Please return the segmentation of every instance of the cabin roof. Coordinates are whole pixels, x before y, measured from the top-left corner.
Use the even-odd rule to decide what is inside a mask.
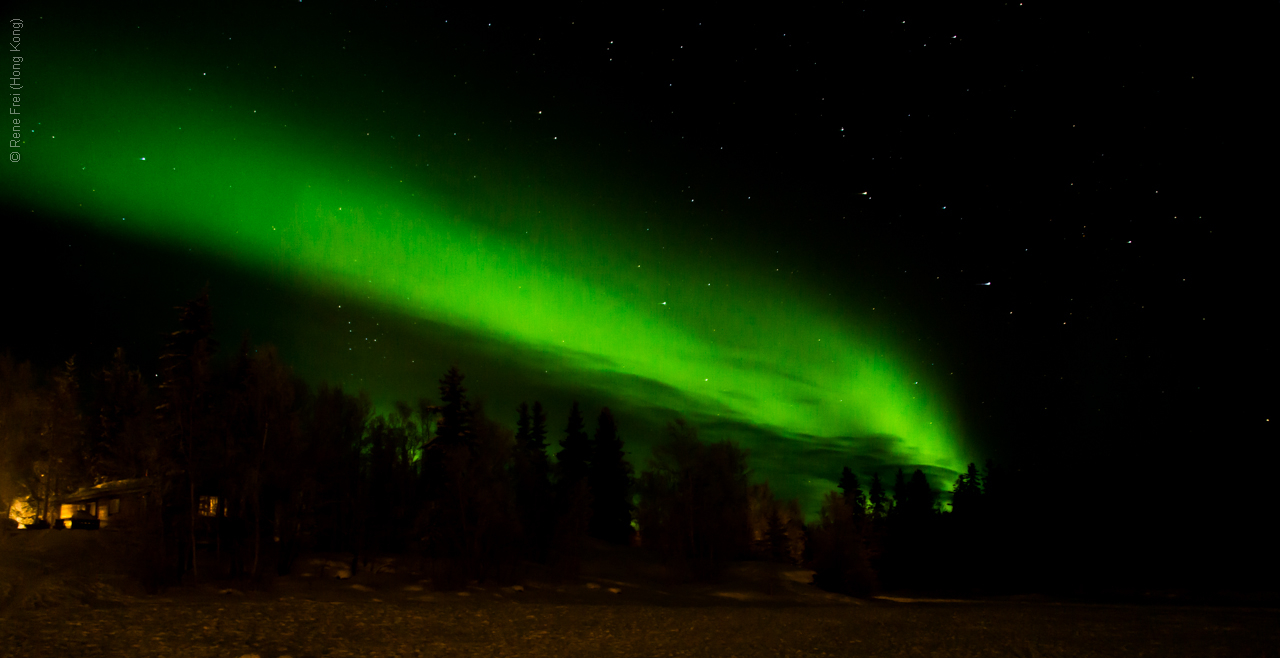
[[[153,485],[148,478],[137,478],[103,483],[95,486],[82,488],[70,494],[62,496],[57,500],[62,504],[80,502],[112,497],[118,497],[131,494],[143,493]]]

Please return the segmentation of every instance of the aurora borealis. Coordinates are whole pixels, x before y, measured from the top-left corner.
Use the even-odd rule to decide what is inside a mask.
[[[851,312],[728,247],[693,245],[661,215],[640,220],[572,198],[582,193],[563,183],[546,191],[518,184],[531,167],[516,161],[506,179],[492,174],[491,156],[454,146],[455,165],[440,157],[453,130],[439,117],[427,116],[367,135],[371,166],[357,167],[340,149],[325,148],[327,128],[355,118],[329,108],[299,109],[270,96],[236,89],[246,77],[285,82],[275,63],[237,61],[234,74],[178,59],[166,73],[110,82],[107,68],[50,65],[35,88],[91,90],[87,97],[64,93],[40,104],[40,150],[28,148],[24,185],[44,212],[62,213],[103,231],[162,245],[191,245],[263,276],[287,277],[374,314],[385,311],[466,331],[521,359],[552,362],[560,381],[576,381],[582,398],[624,398],[623,406],[663,408],[691,419],[757,427],[769,441],[801,441],[852,449],[864,437],[882,437],[903,462],[957,471],[970,459],[939,382],[916,366],[891,338],[865,329],[871,310]],[[435,373],[450,355],[423,354],[411,332],[373,347],[335,327],[337,334],[293,356],[303,374],[350,381],[359,369],[379,404],[426,394],[432,382],[386,372]],[[812,504],[831,483],[821,481],[804,494]],[[768,461],[755,467],[764,475],[787,467]],[[451,186],[440,181],[469,173],[472,180]]]
[[[1120,175],[1096,168],[1141,149],[1108,145],[1102,127],[1085,137],[1092,110],[1018,101],[1039,91],[1022,72],[1034,65],[1005,63],[993,54],[1028,37],[952,16],[918,17],[874,12],[846,33],[815,18],[778,27],[654,13],[636,26],[601,16],[477,17],[372,5],[344,12],[313,3],[283,3],[231,21],[171,8],[98,15],[29,11],[24,33],[23,143],[2,182],[6,203],[74,233],[130,250],[103,278],[123,281],[119,314],[118,334],[141,331],[138,350],[166,323],[140,320],[187,300],[209,281],[220,338],[228,350],[245,330],[257,341],[276,343],[302,376],[368,390],[379,405],[431,395],[443,369],[457,362],[494,417],[511,423],[519,401],[542,399],[558,431],[571,400],[615,409],[638,467],[666,421],[685,416],[709,439],[735,439],[752,452],[756,475],[813,513],[844,465],[888,477],[898,467],[924,468],[936,488],[948,489],[966,463],[1011,453],[1016,433],[1094,431],[1125,412],[1115,349],[1130,349],[1147,303],[1072,288],[1064,271],[1136,268],[1129,259],[1158,241],[1139,226],[1086,218],[1103,202],[1074,197]],[[1144,179],[1142,203],[1162,203],[1152,215],[1204,215],[1186,199],[1155,198]],[[1127,318],[1077,330],[1082,316]],[[145,261],[158,253],[177,266],[166,274]]]

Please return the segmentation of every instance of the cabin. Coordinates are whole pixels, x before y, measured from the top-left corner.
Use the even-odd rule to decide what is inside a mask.
[[[77,511],[87,512],[99,520],[100,527],[121,529],[141,525],[147,505],[147,494],[152,490],[152,482],[145,478],[140,478],[102,483],[92,487],[87,487],[60,497],[57,501],[59,508],[59,518],[66,522],[66,526],[70,527],[70,520]]]

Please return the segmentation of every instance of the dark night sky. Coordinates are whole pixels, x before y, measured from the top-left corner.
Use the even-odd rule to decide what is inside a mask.
[[[1043,482],[1046,505],[1130,541],[1136,558],[1158,546],[1227,555],[1211,529],[1227,530],[1245,548],[1274,518],[1267,481],[1275,450],[1268,419],[1275,411],[1264,373],[1275,358],[1256,290],[1270,288],[1261,244],[1233,198],[1242,183],[1230,175],[1244,128],[1228,111],[1238,84],[1212,17],[1091,15],[1076,7],[997,2],[935,8],[847,5],[818,11],[723,15],[649,6],[619,16],[581,8],[523,15],[411,9],[383,1],[338,7],[309,3],[258,3],[249,8],[117,10],[88,15],[24,6],[28,122],[59,117],[61,131],[110,134],[113,122],[186,110],[126,104],[122,89],[162,86],[187,70],[263,66],[296,71],[299,81],[244,71],[213,91],[230,107],[269,99],[293,106],[320,160],[386,178],[383,161],[430,161],[456,178],[473,165],[503,185],[547,190],[537,203],[594,204],[622,220],[597,228],[608,246],[628,245],[627,230],[660,216],[667,243],[715,244],[684,255],[762,265],[837,306],[876,308],[874,328],[923,364],[954,372],[945,390],[972,456],[1021,463]],[[92,365],[123,344],[146,366],[178,305],[210,281],[222,341],[230,348],[243,330],[275,343],[304,370],[315,361],[299,324],[313,324],[341,293],[279,268],[276,278],[193,237],[148,239],[101,227],[58,201],[66,175],[40,160],[38,131],[4,175],[7,280],[12,282],[0,347],[47,366],[73,352]],[[497,403],[539,396],[556,405],[581,395],[570,382],[541,383],[510,374],[518,393],[484,383],[533,366],[524,356],[496,357],[468,333],[440,363],[459,362],[479,392]],[[480,156],[443,140],[429,148],[367,145],[364,132],[396,134],[425,113],[436,127],[474,139]],[[668,418],[637,402],[631,439],[655,430]],[[436,316],[430,344],[442,345],[467,332]],[[454,195],[455,208],[486,204],[483,190]],[[71,99],[94,117],[41,107]],[[404,396],[433,394],[433,371]],[[787,450],[749,444],[762,460]],[[93,71],[70,88],[77,61]],[[794,477],[814,476],[818,466],[807,460]],[[756,466],[782,480],[782,466]],[[869,468],[912,462],[885,458]],[[204,96],[191,107],[222,106]]]

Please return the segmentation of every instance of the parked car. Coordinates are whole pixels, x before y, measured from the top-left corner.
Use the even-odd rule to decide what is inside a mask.
[[[80,510],[73,513],[70,525],[71,529],[80,529],[97,530],[101,527],[99,519],[89,512],[84,510]]]

